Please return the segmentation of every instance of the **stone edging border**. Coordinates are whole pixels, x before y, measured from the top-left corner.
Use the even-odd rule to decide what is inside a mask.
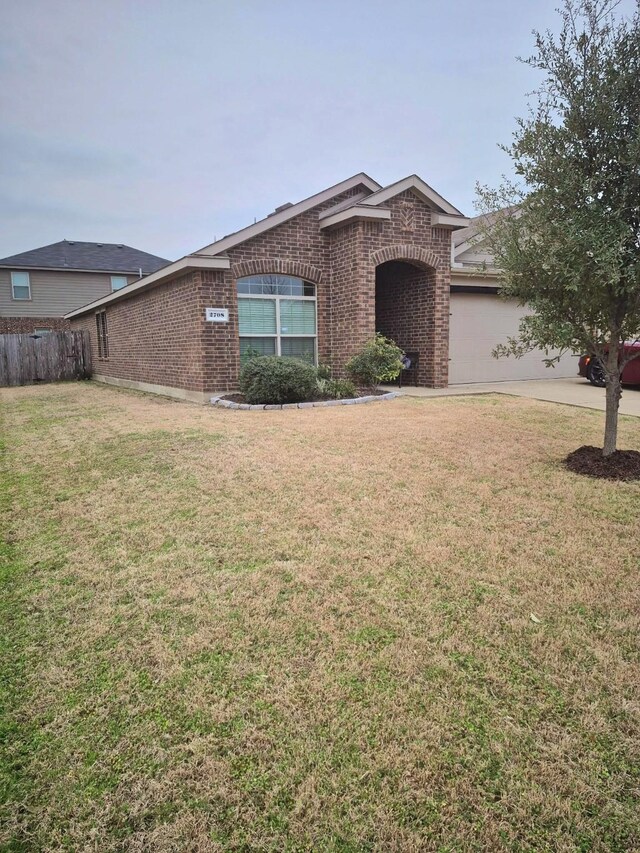
[[[228,400],[222,399],[222,395],[211,397],[210,403],[216,407],[239,410],[275,410],[316,408],[369,403],[379,401],[390,400],[400,396],[397,392],[388,392],[381,395],[374,395],[355,398],[284,404],[262,405],[252,405],[244,403],[238,403]]]

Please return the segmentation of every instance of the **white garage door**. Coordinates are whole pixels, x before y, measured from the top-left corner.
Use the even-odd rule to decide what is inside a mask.
[[[540,352],[530,353],[519,359],[511,357],[496,359],[492,357],[492,351],[498,343],[504,343],[509,336],[517,336],[520,318],[526,313],[515,301],[501,299],[495,294],[451,293],[450,320],[449,384],[569,377],[577,375],[577,360],[575,356],[567,355],[553,368],[547,368],[542,360],[544,354]]]

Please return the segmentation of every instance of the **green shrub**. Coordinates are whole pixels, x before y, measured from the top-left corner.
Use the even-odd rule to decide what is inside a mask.
[[[319,396],[329,399],[348,399],[357,397],[357,391],[356,387],[352,381],[347,380],[324,378],[318,378],[317,383],[317,388]]]
[[[316,392],[317,371],[315,367],[306,362],[292,358],[273,356],[262,356],[252,358],[244,364],[241,371],[239,385],[249,404],[278,404],[300,402],[313,399]]]
[[[370,387],[382,382],[389,382],[398,377],[402,368],[401,356],[403,351],[392,341],[377,333],[374,338],[367,342],[361,352],[353,357],[347,362],[346,369],[349,375],[356,384]]]
[[[319,379],[327,380],[331,380],[331,368],[329,364],[318,364],[317,373]]]
[[[241,364],[244,365],[245,363],[253,358],[260,357],[261,353],[258,349],[248,346],[241,354]]]

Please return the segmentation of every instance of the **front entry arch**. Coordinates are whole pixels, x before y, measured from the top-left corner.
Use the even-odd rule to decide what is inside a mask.
[[[436,357],[437,345],[435,315],[435,270],[423,264],[394,259],[379,264],[375,271],[375,311],[376,331],[395,341],[406,353],[418,353],[418,366],[414,384],[425,387],[433,387],[437,384]]]

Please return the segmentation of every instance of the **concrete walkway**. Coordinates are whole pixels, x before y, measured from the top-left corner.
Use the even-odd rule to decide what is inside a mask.
[[[409,396],[433,398],[438,397],[499,393],[605,411],[605,390],[593,386],[584,379],[577,377],[545,380],[510,381],[461,385],[456,385],[443,389],[416,388],[408,386],[401,389],[400,394]],[[640,387],[631,387],[624,390],[620,406],[620,414],[640,417]],[[382,386],[387,390],[398,390],[396,385]]]

